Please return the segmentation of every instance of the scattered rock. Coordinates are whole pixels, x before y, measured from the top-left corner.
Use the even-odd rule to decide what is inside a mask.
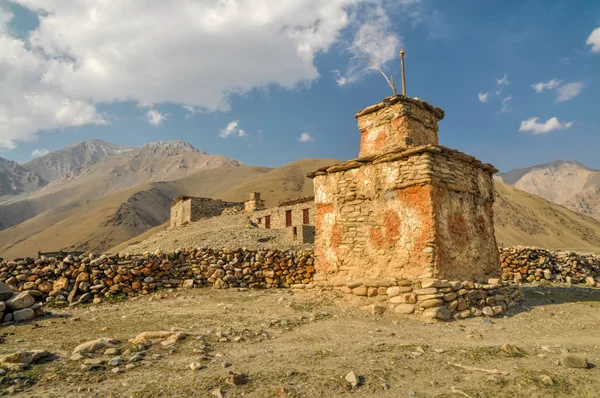
[[[228,374],[227,379],[227,383],[234,386],[245,385],[248,381],[248,377],[247,375],[242,373],[240,374],[230,371]]]
[[[121,366],[124,362],[124,361],[121,356],[116,356],[108,361],[108,365],[114,367]]]
[[[570,368],[588,368],[589,365],[587,359],[583,356],[565,353],[561,357],[561,362],[563,366]]]
[[[360,309],[367,311],[373,315],[382,315],[387,309],[388,308],[384,306],[379,304],[372,304],[363,307]]]
[[[92,353],[104,348],[112,347],[117,344],[119,344],[119,341],[114,339],[108,338],[100,338],[86,342],[79,345],[73,350],[73,354],[78,353],[85,354]]]
[[[224,398],[224,396],[223,392],[220,388],[216,388],[210,392],[211,395],[216,397],[219,398]]]
[[[515,346],[510,344],[504,344],[500,349],[511,356],[518,356],[523,354],[522,350]]]
[[[413,313],[415,309],[415,305],[413,304],[401,304],[397,306],[394,308],[395,312],[402,314],[411,314]]]
[[[554,385],[554,381],[553,380],[550,376],[544,374],[539,376],[539,381],[548,386],[550,386]]]
[[[361,381],[360,377],[356,375],[354,371],[351,371],[345,376],[345,380],[349,383],[352,388],[356,388],[361,385]]]

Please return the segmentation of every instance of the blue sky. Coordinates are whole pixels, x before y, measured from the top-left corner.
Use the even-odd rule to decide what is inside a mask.
[[[76,7],[57,0],[0,0],[0,156],[24,163],[35,153],[56,150],[75,142],[97,138],[121,145],[139,145],[156,140],[184,140],[203,150],[235,158],[251,165],[277,166],[306,157],[354,158],[358,153],[359,135],[353,113],[391,94],[383,78],[356,57],[362,54],[381,63],[385,71],[399,77],[398,48],[406,48],[407,93],[446,110],[446,118],[440,124],[440,143],[470,153],[504,171],[559,159],[574,160],[600,170],[600,3],[596,1],[473,1],[299,0],[290,5],[264,0],[129,2],[129,6],[77,1]]]

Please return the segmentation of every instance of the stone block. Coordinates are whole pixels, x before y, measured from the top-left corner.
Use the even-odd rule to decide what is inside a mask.
[[[24,309],[17,310],[12,313],[14,321],[24,321],[29,320],[34,318],[35,314],[34,310],[30,308],[22,308]]]
[[[35,303],[35,298],[27,293],[23,292],[21,293],[15,293],[14,296],[5,301],[6,307],[11,310],[17,310],[29,307]]]
[[[419,301],[419,305],[421,309],[426,309],[434,307],[438,307],[443,306],[444,302],[443,300],[439,299],[430,299],[423,301]]]
[[[395,307],[394,311],[401,314],[410,314],[414,313],[415,309],[415,305],[414,304],[410,304],[404,303],[406,304],[400,304]]]

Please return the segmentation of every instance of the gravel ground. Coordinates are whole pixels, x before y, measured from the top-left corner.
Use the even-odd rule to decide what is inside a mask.
[[[156,233],[146,240],[130,246],[123,251],[134,253],[142,253],[146,251],[154,251],[158,249],[168,251],[184,247],[238,248],[261,249],[274,248],[284,250],[313,249],[313,244],[302,244],[292,241],[287,230],[264,229],[251,224],[247,215],[243,214],[220,216],[198,221],[186,226],[172,230],[167,230]]]
[[[600,289],[545,287],[526,287],[525,292],[527,309],[502,318],[472,318],[459,321],[428,323],[420,319],[388,311],[378,317],[360,308],[378,300],[326,292],[319,294],[316,290],[296,293],[281,289],[249,291],[198,289],[161,292],[120,303],[109,303],[50,310],[55,314],[27,322],[3,327],[0,355],[23,350],[44,349],[56,354],[56,359],[19,371],[9,371],[0,384],[0,396],[14,390],[19,397],[217,397],[210,393],[218,388],[225,398],[241,397],[280,398],[305,397],[473,397],[600,397],[600,358]],[[186,338],[168,347],[156,342],[141,349],[128,341],[141,332],[173,329],[189,334]],[[81,343],[101,337],[117,339],[120,354],[97,351],[87,359],[69,360],[74,348]],[[588,369],[566,367],[561,358],[565,351],[586,358],[592,364]],[[230,372],[247,375],[246,384],[232,385]],[[354,372],[361,384],[354,388],[344,379],[349,372]],[[500,348],[505,344],[516,346],[518,351],[507,353]],[[118,354],[123,364],[113,365],[107,362]]]

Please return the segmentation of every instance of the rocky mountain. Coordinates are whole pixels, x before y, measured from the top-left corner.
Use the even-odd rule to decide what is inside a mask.
[[[69,146],[63,149],[53,152],[32,160],[24,164],[23,167],[35,173],[48,182],[60,181],[69,178],[73,178],[82,167],[88,166],[115,155],[129,151],[131,148],[118,146],[101,140],[92,140],[78,143]]]
[[[503,182],[530,193],[534,194],[578,212],[592,217],[600,221],[600,171],[589,168],[575,161],[568,161],[556,160],[552,162],[522,169],[516,169],[500,175]]]
[[[34,191],[47,184],[45,180],[36,173],[20,165],[16,162],[0,157],[0,196],[9,195],[18,195]]]
[[[62,209],[72,209],[116,192],[122,191],[141,184],[179,179],[203,169],[239,167],[243,163],[220,155],[207,154],[182,141],[161,141],[144,145],[140,147],[121,147],[96,140],[88,142],[81,143],[47,155],[36,160],[37,171],[47,165],[50,170],[46,175],[54,180],[42,189],[17,198],[0,197],[0,230],[14,226],[45,212],[50,212],[54,214]],[[68,165],[64,167],[59,165],[62,158]],[[31,162],[21,167],[30,166]],[[37,227],[44,227],[43,223]]]

